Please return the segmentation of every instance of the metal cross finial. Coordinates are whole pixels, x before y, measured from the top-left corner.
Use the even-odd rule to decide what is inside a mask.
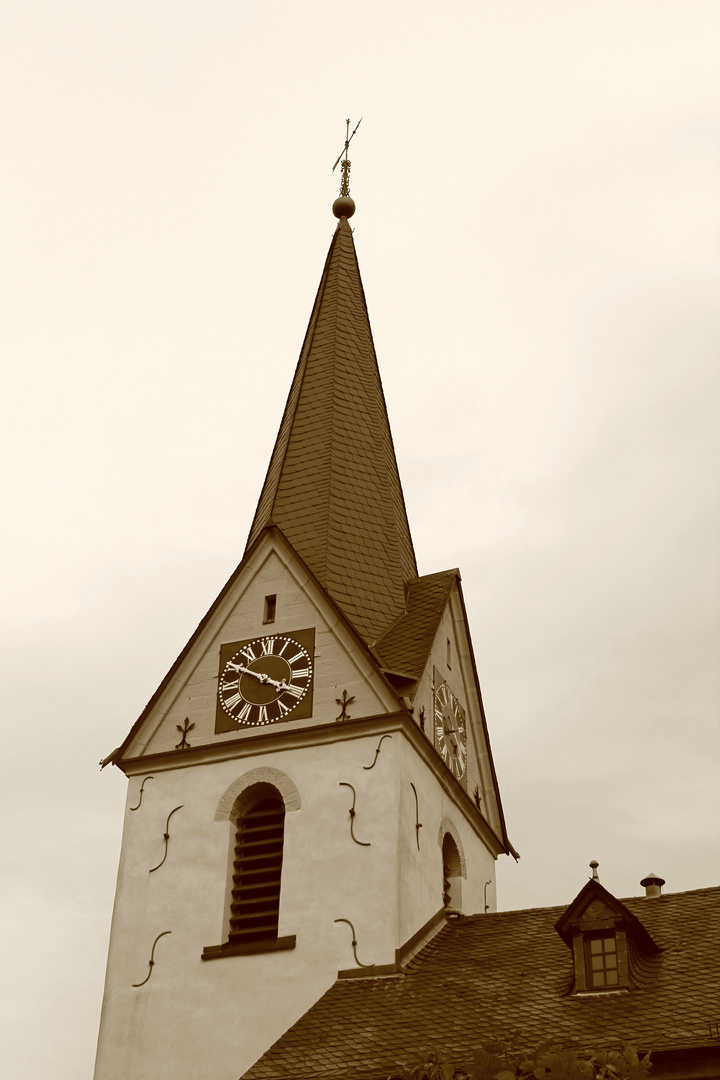
[[[351,133],[349,129],[350,119],[346,119],[346,138],[344,148],[331,169],[334,172],[338,164],[341,164],[342,177],[340,189],[340,197],[349,197],[349,176],[351,163],[348,157],[348,152],[349,144],[361,123],[362,116]]]

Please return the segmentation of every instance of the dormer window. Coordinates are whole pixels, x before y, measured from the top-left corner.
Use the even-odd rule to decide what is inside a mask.
[[[661,952],[647,930],[633,913],[602,886],[596,878],[589,881],[557,922],[555,928],[571,951],[574,975],[569,992],[579,995],[630,991],[633,987],[637,971],[642,970],[646,975],[648,967]]]
[[[615,933],[597,935],[586,935],[584,940],[585,952],[586,986],[588,990],[594,990],[617,987],[619,985],[617,940]]]

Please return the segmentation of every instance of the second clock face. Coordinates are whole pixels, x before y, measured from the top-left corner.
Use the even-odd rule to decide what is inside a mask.
[[[275,635],[222,646],[218,693],[218,718],[215,731],[233,730],[239,727],[258,727],[311,714],[311,692],[313,675],[312,640],[306,640],[312,632],[304,631],[295,636]]]
[[[467,735],[464,709],[447,684],[443,682],[435,689],[434,710],[434,723],[437,748],[444,762],[459,780],[464,776],[466,769],[466,751]]]

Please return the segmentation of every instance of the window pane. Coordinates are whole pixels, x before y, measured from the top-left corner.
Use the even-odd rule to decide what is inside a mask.
[[[592,982],[593,986],[604,986],[604,972],[597,972],[592,975]]]
[[[599,956],[594,956],[591,958],[592,968],[593,971],[598,971],[603,969],[603,957]]]
[[[610,970],[606,972],[606,983],[609,985],[617,985],[618,981],[618,974],[616,970]]]
[[[616,950],[616,940],[614,936],[602,939],[604,944],[604,948],[606,953],[614,953]]]
[[[616,955],[610,955],[605,957],[605,965],[607,969],[613,969],[617,968],[617,959]]]
[[[602,953],[603,942],[602,939],[594,938],[590,940],[590,950],[592,954]]]

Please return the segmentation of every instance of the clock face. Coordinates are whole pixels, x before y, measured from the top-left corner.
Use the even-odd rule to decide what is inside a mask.
[[[464,709],[447,684],[443,682],[436,688],[434,702],[434,719],[436,746],[444,762],[455,776],[460,780],[466,773],[466,751],[467,735]]]
[[[292,636],[275,635],[222,645],[221,652],[216,731],[235,730],[239,727],[259,727],[286,720],[311,716],[314,642],[314,631],[302,631]]]

